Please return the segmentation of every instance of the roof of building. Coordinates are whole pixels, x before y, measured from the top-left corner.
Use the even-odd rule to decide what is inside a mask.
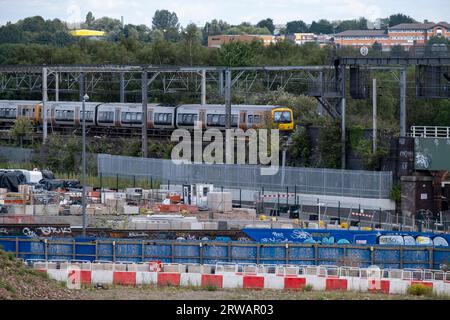
[[[103,31],[92,30],[84,29],[78,29],[70,32],[73,36],[104,36],[106,33]]]
[[[428,23],[404,23],[388,28],[391,30],[418,30],[416,29],[422,30],[429,29],[433,28],[437,26],[443,26],[450,29],[450,24],[446,22],[441,22],[437,23],[432,22]]]
[[[336,35],[341,37],[344,36],[387,36],[386,31],[384,30],[376,29],[374,30],[348,30],[340,33]]]

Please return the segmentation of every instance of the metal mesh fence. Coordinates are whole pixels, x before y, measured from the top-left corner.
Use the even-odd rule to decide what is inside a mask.
[[[261,175],[261,166],[247,165],[211,164],[176,164],[170,160],[158,159],[150,159],[98,154],[98,173],[104,176],[126,175],[141,178],[156,179],[162,182],[170,181],[170,184],[195,183],[211,183],[217,186],[232,188],[263,189],[269,191],[284,191],[289,188],[299,193],[325,195],[387,199],[390,195],[393,181],[392,172],[380,172],[360,171],[286,167],[283,171],[281,167],[275,175]]]

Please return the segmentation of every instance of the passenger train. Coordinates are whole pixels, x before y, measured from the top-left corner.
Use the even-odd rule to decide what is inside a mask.
[[[148,129],[171,129],[182,128],[191,129],[200,125],[203,129],[216,128],[226,128],[225,106],[217,104],[202,105],[198,104],[191,104],[175,106],[165,106],[158,104],[148,104],[147,125]],[[138,103],[113,103],[87,102],[85,106],[86,118],[86,126],[93,126],[111,128],[140,128],[142,124],[142,105]],[[291,109],[283,107],[267,105],[232,105],[232,127],[241,129],[260,128],[267,124],[266,119],[270,119],[281,132],[291,132],[294,128],[293,113]],[[0,104],[0,125],[6,126],[12,124],[18,119],[29,119],[36,125],[42,125],[42,101],[12,101],[2,100]],[[81,125],[82,117],[82,106],[80,102],[46,102],[48,124],[54,127],[68,127]]]

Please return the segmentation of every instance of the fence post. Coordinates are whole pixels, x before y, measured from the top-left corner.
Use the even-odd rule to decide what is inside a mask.
[[[256,263],[259,264],[260,262],[260,250],[261,246],[258,242],[256,249]]]
[[[18,237],[16,237],[15,242],[15,246],[16,258],[18,258],[19,254],[19,241]]]
[[[116,262],[116,241],[113,241],[113,262]]]
[[[95,260],[98,260],[98,240],[95,240]]]
[[[297,196],[296,198],[297,192],[297,187],[295,184],[294,189],[294,202],[295,200],[294,204],[297,205]]]
[[[229,263],[231,260],[231,245],[229,241],[227,244],[227,259]]]
[[[404,263],[403,258],[404,260],[403,255],[404,257],[403,252],[403,247],[400,247],[400,269],[403,269],[403,261]]]
[[[142,240],[141,247],[141,262],[144,262],[145,258],[145,240]]]
[[[289,188],[287,185],[286,192],[286,199],[287,197],[286,204],[288,207],[289,203]]]
[[[434,265],[433,257],[433,253],[434,249],[432,248],[430,248],[428,249],[429,253],[429,268],[432,269],[433,269],[433,263]]]
[[[264,186],[262,186],[262,214],[264,214]]]
[[[168,192],[170,189],[170,180],[168,180]]]
[[[201,242],[199,245],[199,252],[200,264],[203,264],[203,246]]]
[[[338,202],[338,222],[340,226],[341,223],[341,204],[339,200]]]
[[[242,209],[242,190],[240,187],[239,191],[240,195],[240,206]]]
[[[99,176],[100,180],[100,189],[101,191],[103,187],[102,180],[102,173],[100,173],[100,178]]]
[[[48,248],[47,241],[49,240],[45,239],[44,240],[44,253],[45,259],[47,262],[48,258]]]
[[[136,177],[137,176],[133,175],[133,188],[136,188]]]
[[[153,180],[151,176],[150,177],[150,188],[153,189]]]
[[[285,248],[286,248],[285,253],[285,262],[287,266],[289,263],[289,256],[290,254],[289,245],[290,244],[286,243]]]
[[[278,191],[277,196],[277,210],[280,210],[280,195]]]
[[[379,210],[379,219],[380,229],[384,229],[382,227],[382,211],[380,207]]]
[[[361,230],[361,204],[359,204],[358,215],[358,230]]]
[[[315,264],[316,266],[320,264],[317,263],[319,262],[318,255],[318,244],[316,244],[318,243],[314,244],[314,256]]]
[[[119,174],[116,174],[116,186],[118,192],[119,189]]]

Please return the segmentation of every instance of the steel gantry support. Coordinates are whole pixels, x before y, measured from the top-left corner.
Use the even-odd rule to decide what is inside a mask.
[[[406,110],[406,88],[407,84],[406,77],[406,68],[402,68],[400,72],[400,136],[405,138],[406,134],[406,121],[407,117]]]
[[[226,128],[229,129],[231,128],[231,121],[232,123],[231,114],[231,87],[232,83],[231,78],[231,70],[226,68],[225,73],[225,98],[226,118]]]
[[[341,150],[341,167],[342,169],[346,169],[346,83],[345,78],[346,80],[345,74],[346,68],[344,64],[340,69],[340,77],[338,78],[340,81],[342,97],[341,100],[341,145],[342,143]]]
[[[48,98],[47,85],[47,77],[48,71],[46,67],[42,68],[42,92],[43,100],[42,107],[43,133],[43,143],[45,144],[47,140],[47,102]]]
[[[147,126],[147,114],[148,92],[148,76],[147,71],[143,71],[142,74],[141,84],[142,92],[142,157],[147,158],[148,156],[148,147]]]
[[[202,106],[206,105],[206,70],[202,70],[201,73],[201,104]]]
[[[120,94],[120,102],[123,103],[125,102],[125,76],[124,72],[121,72],[120,75],[120,80],[119,78],[120,84],[120,90],[119,88]]]

